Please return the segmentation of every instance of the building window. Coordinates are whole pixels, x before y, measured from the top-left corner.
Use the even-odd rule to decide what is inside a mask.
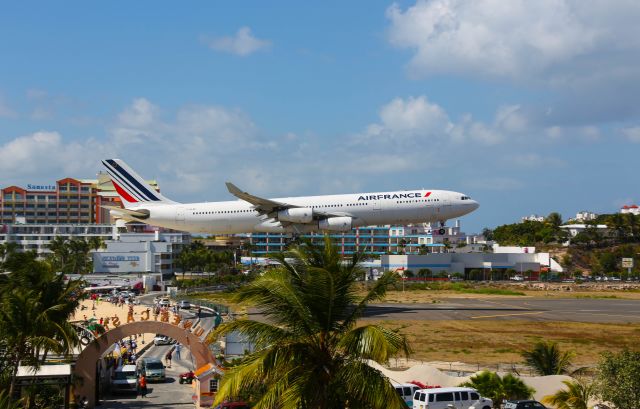
[[[219,380],[217,379],[211,379],[209,382],[209,392],[217,392],[218,390],[218,384]]]

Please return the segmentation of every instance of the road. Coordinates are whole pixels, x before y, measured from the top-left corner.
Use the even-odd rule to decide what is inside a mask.
[[[107,395],[102,402],[102,408],[156,408],[161,409],[168,408],[193,407],[192,395],[193,390],[190,384],[179,384],[179,374],[196,369],[190,353],[184,345],[179,359],[174,351],[171,368],[166,367],[166,381],[162,383],[148,383],[148,393],[146,398],[131,395]],[[154,345],[145,351],[141,357],[151,357],[160,358],[164,363],[164,358],[167,352],[174,345]],[[204,337],[214,325],[214,317],[212,313],[203,310],[201,314],[200,326],[205,329]],[[141,304],[152,305],[154,294],[141,297]],[[195,310],[180,312],[183,318],[195,319]],[[145,334],[145,338],[149,343],[156,334]]]
[[[166,408],[193,407],[192,396],[193,390],[190,384],[180,384],[178,381],[179,374],[195,368],[193,368],[193,362],[190,354],[186,348],[182,348],[180,360],[174,352],[171,368],[166,367],[166,374],[167,380],[163,383],[148,383],[148,393],[146,398],[132,395],[109,395],[102,402],[102,407],[107,408],[155,408],[162,409]],[[157,357],[164,361],[164,357],[171,346],[166,346],[154,346],[148,349],[143,355],[143,357]]]
[[[469,298],[449,299],[437,303],[421,304],[373,304],[368,306],[365,312],[365,318],[372,319],[437,320],[480,320],[484,319],[499,320],[556,321],[598,323],[640,323],[640,300],[610,299],[554,299],[532,298],[473,299]]]

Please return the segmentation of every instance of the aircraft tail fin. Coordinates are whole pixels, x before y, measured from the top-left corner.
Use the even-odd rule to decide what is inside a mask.
[[[105,166],[115,188],[122,201],[125,208],[135,208],[144,205],[169,204],[176,203],[168,199],[159,193],[122,160],[118,159],[107,159],[102,161],[103,165]]]

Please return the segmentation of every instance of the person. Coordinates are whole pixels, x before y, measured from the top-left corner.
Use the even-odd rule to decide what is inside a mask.
[[[197,311],[197,317],[200,318],[201,316],[201,307],[199,304]]]
[[[142,398],[145,398],[147,394],[147,382],[145,377],[144,374],[142,374],[139,379],[139,383],[140,393]]]
[[[175,349],[176,355],[178,360],[182,359],[181,358],[180,354],[181,350],[182,347],[180,343],[177,343],[175,347]]]
[[[167,362],[167,367],[170,368],[171,368],[172,353],[172,349],[169,349],[169,350],[165,356],[165,358]]]

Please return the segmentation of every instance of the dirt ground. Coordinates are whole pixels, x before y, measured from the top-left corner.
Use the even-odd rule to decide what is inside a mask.
[[[528,349],[537,341],[553,341],[558,342],[562,350],[575,352],[574,363],[580,366],[589,366],[597,364],[601,353],[607,351],[619,351],[626,347],[636,347],[640,334],[640,324],[604,324],[565,322],[538,322],[510,320],[506,326],[505,321],[473,321],[467,320],[451,321],[398,320],[388,321],[374,321],[390,329],[398,330],[409,338],[413,351],[411,358],[422,361],[464,362],[470,364],[478,364],[482,367],[499,364],[522,364],[521,351]]]
[[[578,366],[596,366],[602,352],[609,351],[616,352],[626,347],[635,348],[640,340],[640,324],[608,324],[569,322],[537,322],[513,320],[508,321],[474,320],[439,321],[394,319],[373,321],[367,319],[366,324],[374,322],[401,332],[407,336],[413,348],[412,360],[430,362],[436,361],[465,363],[467,367],[477,365],[485,368],[523,364],[521,352],[538,341],[557,341],[563,351],[575,352],[574,364]],[[564,284],[545,285],[535,290],[518,284],[499,287],[524,293],[521,297],[580,298],[627,299],[640,299],[640,291],[634,286],[620,287],[568,285]],[[452,298],[501,299],[502,295],[472,294],[447,290],[404,290],[389,290],[384,300],[378,303],[436,303]],[[229,304],[230,294],[208,294],[204,297]],[[247,305],[233,305],[240,316],[247,311]]]

